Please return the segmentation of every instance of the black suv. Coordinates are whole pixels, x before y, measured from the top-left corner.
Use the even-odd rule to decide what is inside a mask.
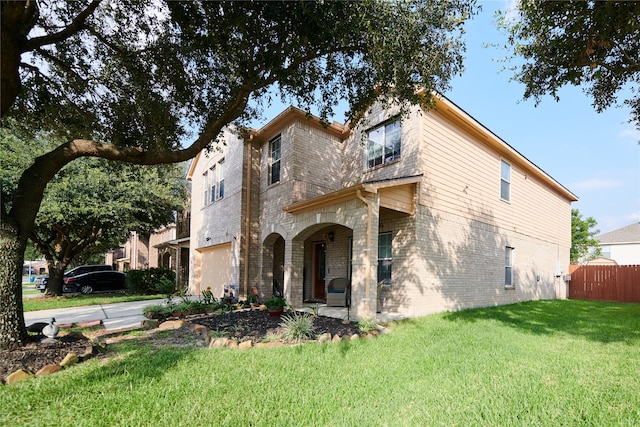
[[[72,277],[78,276],[78,275],[96,271],[112,271],[113,269],[111,265],[83,265],[74,268],[66,272],[63,276],[63,280]],[[46,290],[48,282],[48,276],[44,276],[44,277],[36,279],[35,288],[39,290],[44,293]]]

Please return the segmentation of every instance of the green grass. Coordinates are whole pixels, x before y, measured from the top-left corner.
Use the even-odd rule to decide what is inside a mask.
[[[51,297],[27,298],[23,299],[24,312],[40,310],[73,307],[101,304],[107,304],[114,303],[165,298],[165,295],[136,295],[114,294],[102,294],[98,295],[79,295],[69,296]]]
[[[45,426],[143,425],[236,426],[561,426],[640,425],[640,304],[620,304],[565,300],[533,302],[428,316],[391,325],[392,333],[375,338],[327,345],[313,344],[267,349],[236,350],[178,349],[153,350],[144,345],[128,342],[116,347],[121,355],[107,364],[95,359],[56,374],[32,379],[13,386],[0,386],[0,425]]]
[[[33,288],[33,285],[28,285],[30,286],[23,285],[22,290],[22,294],[25,295],[30,295],[41,294],[41,292],[40,291]]]

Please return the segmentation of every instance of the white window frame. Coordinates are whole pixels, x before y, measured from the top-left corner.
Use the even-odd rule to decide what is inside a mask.
[[[204,187],[203,196],[203,206],[207,206],[209,203],[209,172],[208,170],[203,173],[203,189]]]
[[[377,126],[370,129],[367,133],[366,160],[366,168],[370,169],[400,159],[402,148],[402,128],[400,119],[396,117]]]
[[[505,288],[509,289],[513,289],[515,287],[513,269],[514,262],[513,259],[514,248],[506,245],[505,250]]]
[[[506,161],[501,159],[500,168],[500,198],[505,201],[510,202],[511,188],[511,165]]]
[[[276,183],[280,182],[282,170],[281,165],[282,149],[282,145],[281,134],[269,140],[268,150],[268,185],[276,184]],[[277,168],[277,177],[274,173],[275,168]],[[278,145],[277,149],[274,149],[274,145],[277,143]]]
[[[203,173],[204,193],[203,201],[205,206],[209,205],[220,199],[224,198],[224,176],[225,172],[224,163],[224,159],[221,159],[207,170]]]
[[[209,203],[213,203],[216,199],[217,172],[217,165],[213,165],[210,169],[210,184],[209,199]]]
[[[217,184],[216,182],[217,189],[216,200],[220,200],[220,199],[224,198],[224,194],[225,168],[225,163],[223,158],[217,163]]]

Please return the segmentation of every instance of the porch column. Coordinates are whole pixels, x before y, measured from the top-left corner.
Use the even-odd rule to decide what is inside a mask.
[[[304,257],[304,241],[294,240],[285,240],[284,281],[284,287],[283,291],[288,303],[294,307],[301,307],[303,302],[303,290],[304,286],[303,281]]]
[[[353,231],[353,251],[351,293],[351,308],[356,318],[361,319],[367,318],[375,319],[377,304],[377,271],[378,249],[379,207],[379,194],[368,194],[367,196],[359,195],[362,206],[354,215],[358,217],[354,224]]]

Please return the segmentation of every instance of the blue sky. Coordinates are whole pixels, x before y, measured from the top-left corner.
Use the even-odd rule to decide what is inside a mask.
[[[611,108],[598,115],[581,88],[567,87],[560,91],[560,102],[546,96],[536,108],[533,100],[523,101],[524,85],[510,81],[511,72],[500,72],[503,65],[493,59],[505,56],[506,51],[484,47],[487,43],[504,44],[505,38],[493,23],[493,11],[509,6],[507,1],[482,1],[483,11],[467,23],[465,73],[451,82],[452,89],[444,95],[579,197],[573,205],[585,217],[594,217],[598,223],[597,227],[603,233],[640,221],[640,133],[628,122],[630,111],[629,107]]]
[[[451,81],[451,91],[444,93],[449,99],[580,198],[573,205],[585,217],[594,217],[598,223],[597,229],[604,233],[640,221],[640,133],[629,123],[630,109],[626,107],[611,108],[600,114],[591,106],[591,99],[576,87],[561,88],[559,103],[548,95],[536,108],[533,100],[523,101],[524,85],[510,81],[511,72],[500,72],[504,64],[495,60],[506,55],[507,51],[484,47],[488,44],[504,45],[506,38],[494,25],[494,12],[498,9],[504,10],[510,6],[510,0],[480,1],[483,10],[466,23],[465,72]],[[256,127],[264,125],[285,108],[276,100]],[[337,110],[333,120],[344,122],[344,111]]]

